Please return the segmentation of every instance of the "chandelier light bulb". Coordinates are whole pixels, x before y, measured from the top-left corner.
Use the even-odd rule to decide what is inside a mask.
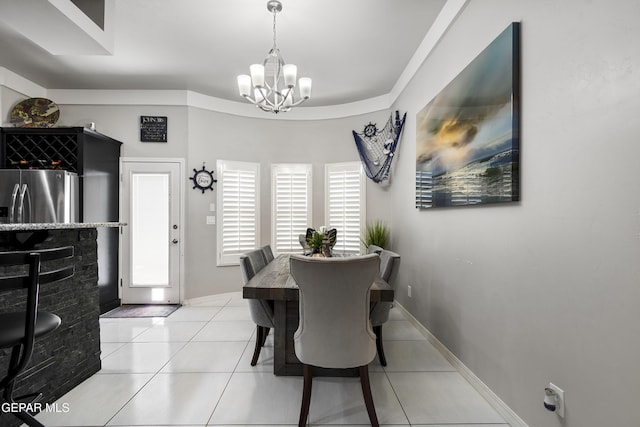
[[[252,64],[250,67],[251,79],[254,86],[259,88],[264,86],[264,65],[260,64]]]
[[[311,79],[307,77],[298,79],[299,98],[296,100],[295,90],[297,77],[297,66],[293,64],[285,64],[276,43],[276,14],[282,10],[282,4],[276,0],[269,0],[266,7],[273,15],[273,45],[262,64],[251,64],[250,69],[250,75],[238,75],[237,80],[240,95],[264,111],[276,113],[288,111],[311,97]],[[250,96],[253,88],[253,98]]]
[[[283,70],[285,81],[285,85],[290,88],[294,87],[296,83],[297,73],[297,66],[293,64],[288,64],[284,65]]]
[[[300,95],[302,99],[309,99],[311,96],[312,78],[303,77],[299,79],[299,87]]]
[[[241,96],[245,97],[250,95],[251,91],[251,77],[248,75],[239,75],[237,78],[239,91]]]

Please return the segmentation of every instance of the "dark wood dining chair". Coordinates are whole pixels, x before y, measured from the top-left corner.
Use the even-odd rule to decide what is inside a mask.
[[[370,387],[368,365],[376,357],[375,337],[369,319],[369,290],[379,270],[379,258],[377,254],[340,258],[307,257],[298,255],[290,255],[290,272],[299,288],[299,326],[294,336],[294,347],[296,355],[303,365],[304,382],[299,422],[300,427],[305,426],[308,418],[313,376],[313,367],[343,369],[357,367],[359,372],[361,386],[367,411],[371,425],[377,427],[378,422]]]
[[[265,343],[270,330],[274,325],[274,318],[273,301],[258,299],[247,299],[252,320],[256,325],[256,339],[254,353],[251,362],[251,366],[256,366],[261,350]],[[243,284],[246,285],[265,265],[264,258],[261,250],[259,249],[240,256],[240,268]]]
[[[60,326],[62,320],[55,314],[38,310],[38,304],[40,285],[46,284],[72,277],[74,273],[73,265],[46,272],[40,272],[41,262],[66,259],[73,257],[74,250],[72,246],[36,251],[0,252],[0,265],[4,271],[0,278],[0,292],[26,290],[26,305],[22,311],[6,312],[0,314],[0,348],[12,348],[8,369],[6,375],[0,382],[0,387],[4,401],[12,405],[15,401],[35,403],[42,398],[42,393],[33,393],[25,396],[17,397],[13,396],[16,379],[26,368],[31,358],[35,343],[35,339],[52,332]],[[11,412],[26,424],[33,427],[44,427],[41,423],[25,409]]]

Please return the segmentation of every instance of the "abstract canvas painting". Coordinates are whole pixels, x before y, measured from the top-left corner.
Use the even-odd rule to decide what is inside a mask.
[[[519,23],[512,23],[433,99],[416,116],[416,208],[425,208],[484,204],[518,201],[520,196],[519,185]]]

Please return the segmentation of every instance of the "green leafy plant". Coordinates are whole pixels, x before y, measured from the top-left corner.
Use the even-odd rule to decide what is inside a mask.
[[[384,248],[386,248],[389,232],[387,227],[382,221],[378,220],[373,223],[368,223],[365,228],[363,237],[361,238],[362,242],[367,248],[371,245],[375,245]]]
[[[313,253],[317,253],[322,252],[322,246],[324,237],[324,233],[318,232],[319,231],[314,231],[310,238],[307,239],[307,243],[312,250]]]

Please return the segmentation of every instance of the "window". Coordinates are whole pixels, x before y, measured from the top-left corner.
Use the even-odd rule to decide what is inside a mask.
[[[325,226],[337,229],[337,239],[334,251],[349,254],[361,254],[361,231],[364,227],[366,215],[366,191],[364,174],[360,162],[325,164]]]
[[[272,193],[272,233],[271,242],[276,253],[299,253],[301,249],[298,235],[306,233],[306,228],[311,226],[312,222],[311,215],[312,210],[311,199],[312,168],[310,164],[273,164],[271,171]]]
[[[217,265],[236,265],[239,261],[239,255],[259,247],[259,221],[260,215],[259,178],[260,164],[254,163],[218,160],[217,165],[218,178],[217,193]]]

